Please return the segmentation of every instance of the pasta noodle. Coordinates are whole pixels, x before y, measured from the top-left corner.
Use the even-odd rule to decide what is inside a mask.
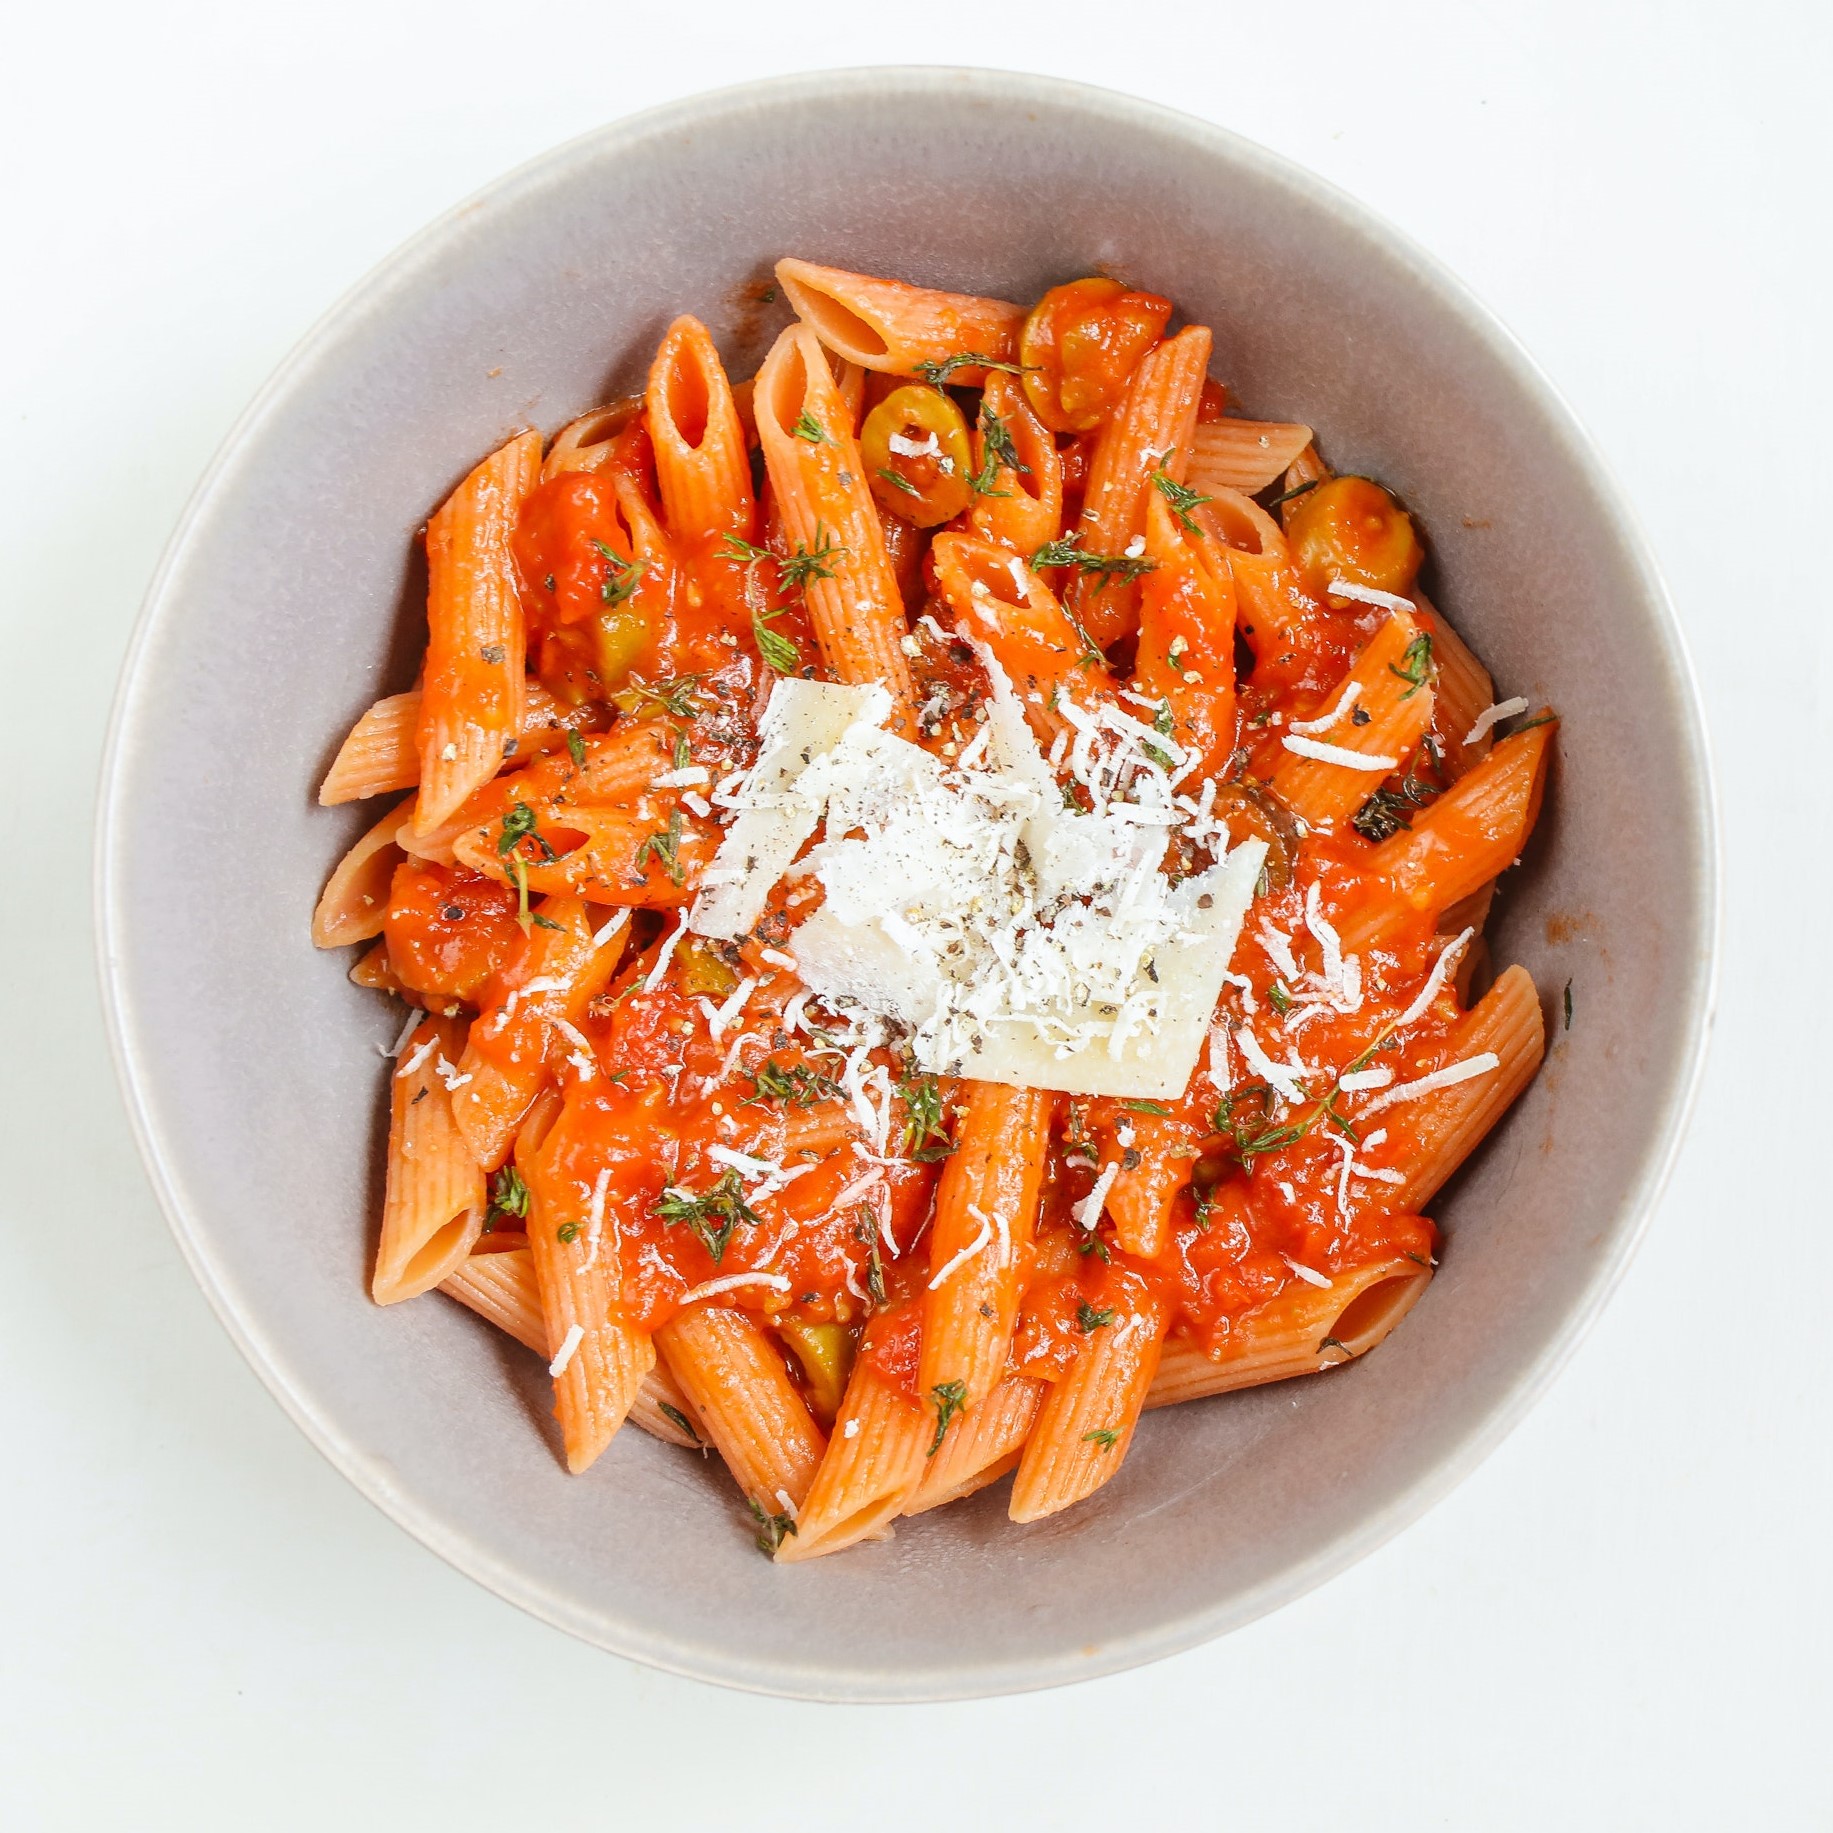
[[[386,1305],[438,1288],[542,1360],[568,1471],[618,1481],[601,1454],[623,1425],[724,1461],[759,1546],[785,1568],[847,1549],[1010,1477],[1009,1517],[1031,1523],[1075,1506],[1118,1473],[1144,1410],[1331,1369],[1376,1349],[1420,1300],[1446,1247],[1425,1210],[1529,1086],[1546,1050],[1540,997],[1523,967],[1492,963],[1484,930],[1544,803],[1558,722],[1496,684],[1418,584],[1425,549],[1409,514],[1374,478],[1331,470],[1309,425],[1233,418],[1203,324],[1168,333],[1174,302],[1101,275],[1069,280],[1027,306],[786,259],[777,274],[794,314],[755,376],[733,381],[706,322],[675,317],[637,394],[507,442],[468,474],[428,525],[428,642],[416,682],[375,700],[345,736],[317,793],[323,805],[395,797],[335,865],[311,918],[315,945],[356,947],[350,981],[405,1006],[390,1058],[387,1176],[371,1292]]]

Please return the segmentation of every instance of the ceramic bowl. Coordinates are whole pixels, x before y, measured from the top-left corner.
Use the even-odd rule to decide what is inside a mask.
[[[1676,1149],[1709,1023],[1715,932],[1715,850],[1708,768],[1687,661],[1649,556],[1583,433],[1516,343],[1443,269],[1326,184],[1211,125],[1110,93],[1022,75],[906,68],[805,76],[693,99],[605,127],[498,182],[417,237],[332,311],[268,384],[213,462],[157,574],[126,666],[105,776],[98,864],[102,967],[123,1084],[150,1172],[183,1250],[229,1332],[289,1414],[349,1479],[419,1540],[491,1589],[571,1633],[657,1667],[745,1687],[828,1699],[925,1699],[1032,1688],[1116,1670],[1218,1635],[1318,1584],[1410,1522],[1500,1440],[1569,1352],[1625,1267]],[[1444,1266],[1419,1308],[1381,1350],[1344,1371],[1148,1415],[1119,1477],[1082,1506],[1030,1528],[1007,1523],[1003,1486],[832,1560],[780,1570],[755,1552],[721,1471],[631,1430],[580,1480],[561,1468],[539,1363],[440,1295],[381,1311],[366,1298],[386,1118],[381,1055],[398,1019],[308,943],[307,919],[327,870],[369,815],[315,806],[314,789],[339,737],[374,695],[408,685],[423,632],[414,532],[478,456],[525,424],[547,429],[638,383],[665,323],[688,308],[710,323],[736,375],[750,372],[784,318],[758,285],[781,253],[1017,299],[1100,267],[1167,295],[1215,332],[1214,369],[1252,414],[1313,423],[1334,463],[1386,479],[1429,531],[1431,592],[1490,665],[1497,684],[1565,715],[1546,820],[1497,908],[1495,958],[1529,966],[1549,1006],[1551,1054],[1537,1082],[1438,1203]]]

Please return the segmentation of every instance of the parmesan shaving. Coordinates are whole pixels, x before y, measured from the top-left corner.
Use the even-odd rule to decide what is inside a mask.
[[[1462,741],[1464,746],[1474,745],[1487,735],[1500,720],[1513,717],[1528,710],[1529,702],[1523,697],[1512,697],[1505,701],[1491,705],[1478,715],[1470,730],[1466,733]]]
[[[549,1365],[549,1375],[556,1379],[562,1376],[571,1362],[585,1334],[583,1327],[576,1323],[569,1327],[556,1355]]]
[[[723,1276],[693,1287],[683,1294],[680,1303],[684,1306],[742,1287],[760,1285],[778,1291],[787,1291],[792,1283],[786,1276],[767,1272],[750,1272]]]
[[[1338,576],[1332,579],[1328,588],[1329,595],[1350,599],[1393,611],[1414,612],[1416,608],[1414,600],[1361,585]]]
[[[1378,1096],[1363,1111],[1364,1117],[1369,1116],[1397,1103],[1412,1100],[1491,1072],[1500,1067],[1500,1058],[1494,1052],[1483,1052],[1435,1071],[1409,1082],[1397,1084]]]
[[[1289,736],[1281,738],[1284,748],[1298,755],[1322,762],[1367,772],[1387,774],[1396,768],[1400,760],[1396,757],[1363,753],[1310,738]]]

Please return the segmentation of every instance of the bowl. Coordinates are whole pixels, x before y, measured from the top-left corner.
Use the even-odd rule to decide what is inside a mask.
[[[101,966],[122,1084],[151,1176],[190,1266],[243,1353],[314,1444],[406,1530],[491,1590],[592,1643],[668,1670],[762,1691],[857,1701],[954,1697],[1046,1686],[1127,1667],[1210,1638],[1296,1597],[1394,1534],[1472,1468],[1538,1395],[1622,1274],[1673,1158],[1699,1070],[1712,999],[1717,873],[1708,765],[1687,659],[1650,558],[1584,434],[1517,344],[1433,261],[1322,182],[1211,125],[1110,93],[1031,76],[901,68],[802,76],[696,98],[619,122],[540,158],[448,214],[373,273],[306,338],[236,426],[189,507],[153,583],[125,668],[103,781],[98,884]],[[423,615],[413,533],[479,455],[525,424],[548,430],[635,383],[672,315],[695,310],[742,375],[784,320],[760,284],[782,253],[1016,299],[1100,267],[1152,288],[1216,331],[1214,366],[1250,413],[1313,423],[1333,463],[1383,477],[1419,516],[1432,544],[1428,587],[1510,692],[1554,703],[1565,716],[1547,819],[1498,906],[1495,958],[1529,966],[1551,1011],[1551,1051],[1537,1082],[1439,1202],[1444,1266],[1415,1314],[1374,1356],[1343,1371],[1147,1415],[1123,1472],[1086,1504],[1028,1528],[1007,1523],[1002,1489],[902,1526],[894,1541],[783,1570],[753,1552],[731,1484],[700,1460],[629,1431],[583,1480],[563,1471],[540,1365],[438,1294],[385,1312],[366,1298],[385,1124],[381,1055],[397,1020],[308,942],[308,917],[327,871],[367,816],[315,806],[314,789],[339,737],[374,695],[409,684]]]

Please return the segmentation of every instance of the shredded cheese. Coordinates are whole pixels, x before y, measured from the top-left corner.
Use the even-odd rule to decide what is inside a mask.
[[[1331,580],[1328,591],[1331,595],[1358,601],[1393,611],[1414,612],[1416,608],[1415,602],[1405,597],[1364,586],[1339,576]]]
[[[575,1323],[569,1327],[556,1355],[549,1365],[549,1375],[556,1379],[564,1374],[584,1337],[585,1331],[581,1325]]]
[[[1419,1098],[1425,1095],[1492,1072],[1501,1066],[1499,1057],[1494,1052],[1483,1052],[1435,1071],[1409,1082],[1397,1084],[1375,1098],[1362,1112],[1366,1118],[1394,1104]]]
[[[1307,737],[1286,735],[1280,740],[1286,750],[1314,760],[1366,772],[1387,774],[1396,768],[1400,760],[1396,757],[1363,753]]]
[[[1480,713],[1462,741],[1465,746],[1473,745],[1487,735],[1500,720],[1512,717],[1528,710],[1529,702],[1523,697],[1512,697],[1505,701],[1493,704]]]
[[[786,1276],[767,1272],[750,1272],[729,1275],[706,1282],[692,1288],[682,1295],[681,1304],[685,1306],[742,1287],[760,1285],[778,1291],[787,1291],[792,1283]]]

